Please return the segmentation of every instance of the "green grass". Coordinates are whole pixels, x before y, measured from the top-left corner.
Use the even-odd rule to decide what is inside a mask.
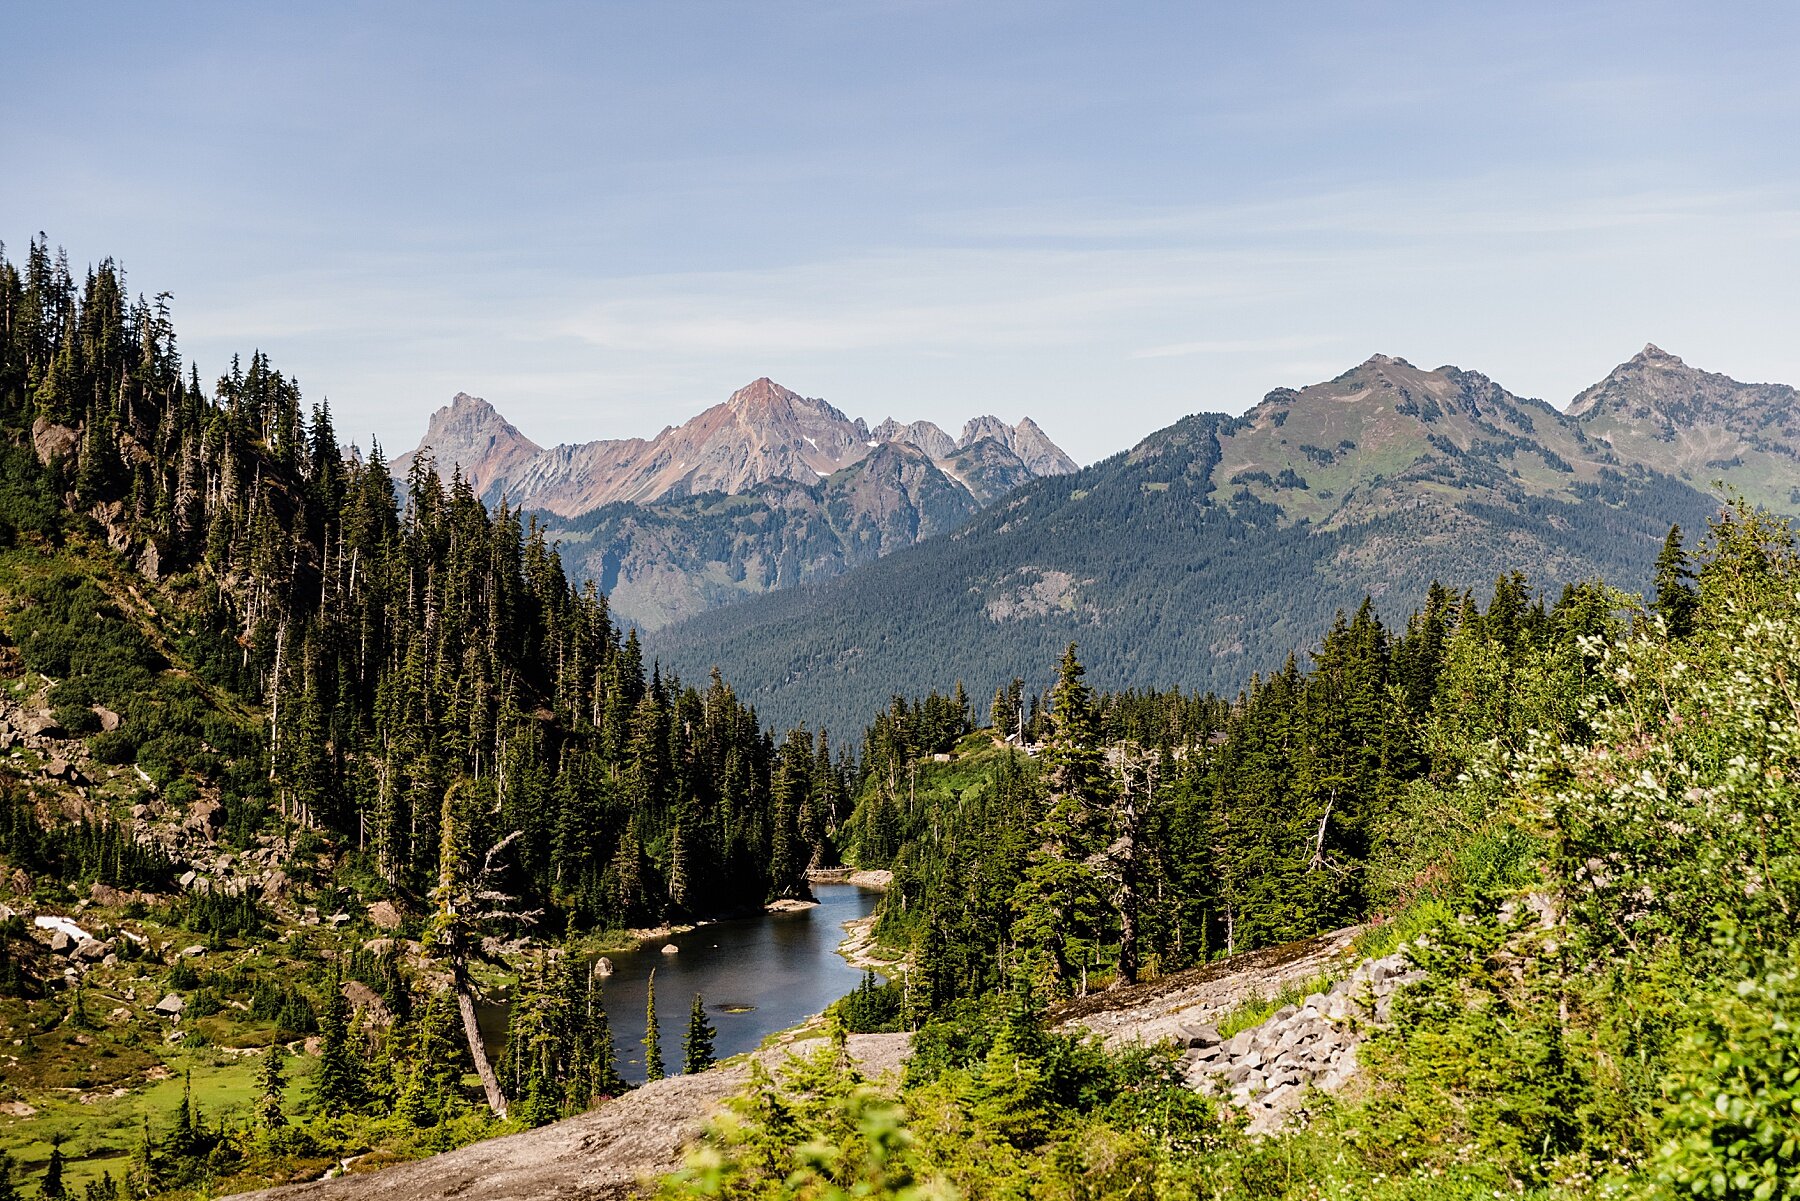
[[[11,1154],[28,1176],[41,1172],[49,1156],[53,1138],[60,1137],[69,1162],[64,1179],[75,1192],[107,1171],[119,1179],[147,1121],[154,1139],[169,1130],[191,1070],[193,1097],[209,1126],[223,1118],[242,1123],[258,1093],[257,1078],[261,1056],[232,1056],[209,1047],[168,1056],[168,1077],[139,1085],[120,1097],[100,1096],[84,1104],[79,1090],[35,1090],[27,1100],[38,1112],[28,1117],[0,1117],[0,1149]],[[311,1059],[300,1055],[287,1060],[288,1087],[285,1092],[290,1112],[299,1109]]]

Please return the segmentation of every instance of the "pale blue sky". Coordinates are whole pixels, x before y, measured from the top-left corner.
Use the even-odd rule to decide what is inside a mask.
[[[141,291],[172,290],[183,349],[211,377],[234,351],[262,347],[314,397],[330,395],[344,436],[406,449],[455,390],[484,394],[539,442],[655,433],[762,374],[870,419],[1032,414],[1081,461],[1092,461],[1193,410],[1241,411],[1270,388],[1328,378],[1376,351],[1483,370],[1514,390],[1561,403],[1648,341],[1738,378],[1800,381],[1800,6],[1789,4],[1341,4],[657,3],[635,4],[7,5],[0,13],[0,234],[15,260],[40,228],[79,264],[115,255]]]

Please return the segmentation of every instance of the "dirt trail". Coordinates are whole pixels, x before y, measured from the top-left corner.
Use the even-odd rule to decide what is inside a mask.
[[[1276,947],[1241,954],[1140,985],[1094,993],[1054,1008],[1047,1016],[1051,1026],[1081,1026],[1094,1032],[1110,1045],[1135,1041],[1149,1043],[1174,1036],[1180,1027],[1199,1022],[1213,1022],[1246,1000],[1274,997],[1290,984],[1298,984],[1323,973],[1345,974],[1353,962],[1351,947],[1362,927],[1353,927]]]
[[[683,1150],[699,1134],[707,1117],[750,1080],[748,1064],[738,1063],[691,1076],[671,1077],[639,1088],[588,1113],[530,1131],[490,1140],[426,1159],[373,1172],[238,1195],[237,1201],[371,1201],[376,1198],[410,1201],[455,1197],[462,1201],[543,1201],[549,1199],[608,1201],[640,1195],[639,1182],[680,1167]],[[873,1078],[896,1069],[906,1055],[906,1034],[851,1035],[848,1049],[865,1074]],[[757,1053],[772,1068],[793,1051],[803,1054],[820,1043],[804,1042]]]
[[[750,1080],[748,1064],[738,1063],[693,1076],[672,1077],[640,1088],[593,1111],[545,1127],[382,1170],[240,1195],[235,1201],[431,1201],[452,1196],[462,1201],[611,1201],[640,1195],[640,1182],[678,1168],[685,1148],[698,1136],[707,1118]],[[1330,968],[1345,969],[1356,930],[1352,929],[1221,961],[1143,985],[1096,994],[1063,1005],[1047,1016],[1052,1025],[1087,1027],[1110,1043],[1177,1037],[1187,1024],[1215,1019],[1247,998],[1274,995],[1286,984],[1305,980]],[[851,1035],[848,1048],[865,1074],[874,1078],[897,1069],[907,1052],[907,1034]],[[817,1042],[785,1043],[757,1054],[766,1065],[778,1065],[791,1050],[804,1053]]]

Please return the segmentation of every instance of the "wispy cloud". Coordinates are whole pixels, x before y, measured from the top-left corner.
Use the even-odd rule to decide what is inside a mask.
[[[1174,358],[1201,355],[1230,355],[1311,349],[1343,342],[1343,338],[1330,335],[1294,335],[1282,337],[1226,339],[1206,339],[1174,343],[1146,348],[1131,352],[1128,357],[1134,359]]]

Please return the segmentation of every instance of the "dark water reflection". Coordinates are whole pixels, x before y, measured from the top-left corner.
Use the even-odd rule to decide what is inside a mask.
[[[651,941],[638,950],[610,955],[615,972],[601,981],[622,1075],[633,1084],[644,1080],[643,1045],[648,978],[654,969],[661,1048],[666,1070],[673,1074],[681,1070],[683,1040],[694,993],[703,995],[711,1024],[716,1028],[715,1052],[720,1059],[756,1048],[768,1034],[794,1025],[857,986],[863,975],[835,952],[844,937],[843,922],[872,914],[881,894],[848,884],[816,884],[813,889],[820,905],[799,912],[771,914],[723,921],[665,939]],[[491,1050],[504,1039],[504,1009],[498,1008],[482,1015]],[[661,953],[665,944],[678,946],[678,954]]]

